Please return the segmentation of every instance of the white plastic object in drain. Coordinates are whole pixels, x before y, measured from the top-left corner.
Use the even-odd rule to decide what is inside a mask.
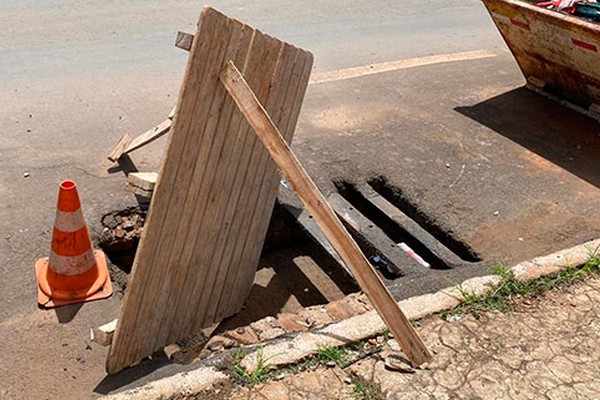
[[[427,268],[428,268],[432,266],[428,263],[404,242],[402,242],[397,244],[397,246],[401,248],[404,252],[416,261],[421,265]]]

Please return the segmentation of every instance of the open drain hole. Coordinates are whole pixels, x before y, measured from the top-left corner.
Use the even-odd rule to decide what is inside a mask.
[[[440,242],[463,260],[469,262],[477,262],[482,260],[477,253],[467,244],[457,239],[450,233],[439,227],[434,220],[433,220],[422,211],[419,206],[409,201],[403,193],[401,189],[390,184],[385,177],[379,176],[368,181],[368,184],[380,195],[404,213],[432,235]]]
[[[353,184],[346,181],[335,181],[334,184],[339,193],[362,214],[380,228],[391,240],[395,245],[399,247],[408,254],[412,250],[413,254],[408,255],[412,257],[420,264],[435,269],[446,269],[448,268],[445,262],[433,254],[426,246],[403,230],[390,217],[380,210],[369,201],[365,197]]]
[[[361,250],[371,265],[377,269],[385,279],[392,281],[402,276],[400,269],[388,258],[380,251],[373,244],[357,231],[356,231],[352,225],[342,220],[343,224],[354,239]]]
[[[114,211],[106,214],[101,218],[102,232],[98,240],[100,246],[110,261],[109,266],[110,274],[117,293],[123,294],[127,287],[130,273],[145,221],[146,217],[146,212],[138,207],[131,207],[126,209]]]

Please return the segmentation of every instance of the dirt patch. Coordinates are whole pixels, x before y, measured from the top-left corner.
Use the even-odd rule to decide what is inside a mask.
[[[109,259],[109,268],[112,280],[117,294],[122,296],[127,287],[128,281],[128,275],[131,269],[137,248],[138,247],[147,213],[136,207],[132,207],[122,210],[114,211],[104,215],[101,220],[103,229],[99,239],[99,244]]]

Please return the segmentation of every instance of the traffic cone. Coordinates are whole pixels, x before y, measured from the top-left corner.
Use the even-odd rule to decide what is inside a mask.
[[[53,231],[50,256],[36,260],[35,267],[38,285],[38,303],[46,308],[101,299],[109,297],[113,291],[105,255],[101,250],[92,250],[92,242],[82,213],[80,201],[75,183],[69,180],[65,180],[60,185],[56,215]]]

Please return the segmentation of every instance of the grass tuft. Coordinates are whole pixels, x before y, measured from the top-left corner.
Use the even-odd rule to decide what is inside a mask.
[[[251,373],[244,367],[238,363],[232,366],[232,373],[234,380],[243,385],[253,386],[258,383],[267,381],[270,377],[269,372],[270,367],[267,360],[264,358],[262,346],[256,350],[257,363],[256,367]],[[239,360],[245,356],[245,351],[244,354],[236,352],[233,357]]]
[[[335,347],[327,346],[325,347],[319,347],[316,352],[316,356],[319,361],[320,362],[325,365],[330,366],[334,364],[340,367],[345,364],[348,360],[348,350],[344,347]]]
[[[516,279],[512,270],[501,263],[497,263],[493,268],[493,273],[501,277],[501,281],[491,290],[483,294],[472,293],[459,286],[458,289],[463,299],[462,303],[454,309],[442,311],[441,315],[445,320],[454,315],[469,313],[478,318],[483,311],[495,310],[501,312],[509,311],[512,301],[517,297],[531,297],[540,295],[551,289],[568,285],[585,280],[600,273],[600,259],[596,251],[590,253],[588,261],[582,266],[567,266],[556,274],[529,281],[521,281]]]
[[[384,400],[384,397],[379,386],[373,382],[369,381],[362,377],[357,375],[354,375],[352,380],[353,386],[350,396],[356,400]]]

